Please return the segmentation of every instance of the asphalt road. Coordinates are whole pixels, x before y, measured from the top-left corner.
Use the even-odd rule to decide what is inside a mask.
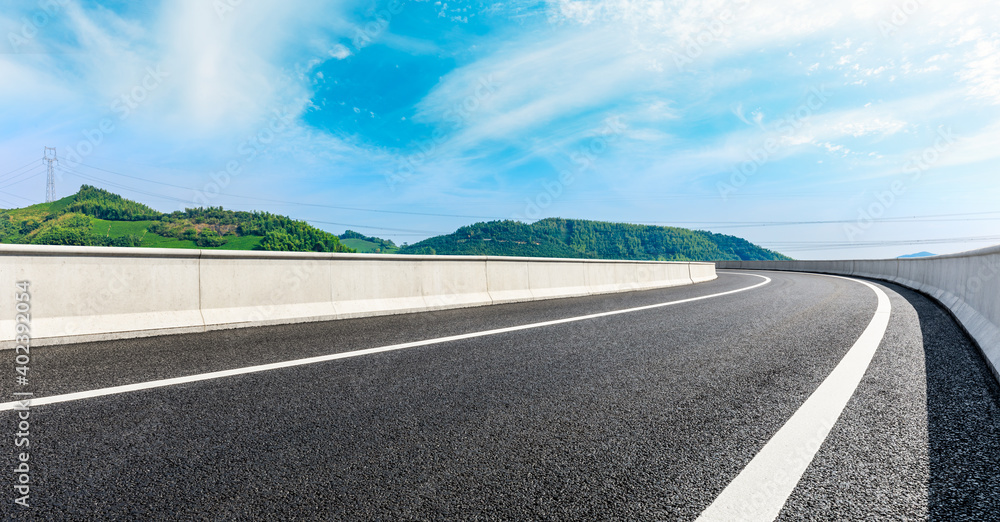
[[[15,505],[18,411],[0,411],[6,473],[0,473],[0,516],[16,520],[258,519],[401,520],[694,520],[726,487],[834,369],[871,321],[878,301],[871,289],[854,281],[805,274],[761,272],[773,281],[748,291],[681,304],[292,367],[32,407],[30,417],[30,508]],[[864,378],[784,506],[780,520],[999,520],[1000,514],[1000,391],[973,344],[948,314],[924,296],[894,285],[877,283],[891,298],[892,312],[887,332]],[[763,282],[749,272],[722,272],[718,280],[690,287],[376,318],[258,328],[32,349],[31,390],[37,398],[580,316],[726,292]],[[14,392],[12,363],[2,391],[7,398]]]

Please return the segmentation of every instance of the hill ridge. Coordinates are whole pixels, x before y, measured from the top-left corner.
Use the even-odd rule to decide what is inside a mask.
[[[78,192],[55,201],[0,211],[0,243],[93,246],[192,248],[216,248],[238,250],[254,250],[348,252],[354,251],[342,245],[337,236],[290,217],[258,211],[229,211],[221,207],[191,208],[170,213],[162,213],[146,205],[90,185],[82,185]]]
[[[401,254],[488,255],[537,257],[697,261],[734,260],[788,260],[792,258],[759,246],[739,237],[676,227],[645,225],[553,217],[540,220],[530,224],[512,220],[481,222],[459,228],[456,232],[426,239],[400,249]]]
[[[365,235],[349,230],[338,236],[289,217],[260,211],[230,211],[220,207],[194,208],[165,213],[97,187],[83,185],[77,193],[53,202],[0,211],[0,243],[105,246],[344,252],[358,251],[403,254],[478,255],[684,261],[745,260],[785,260],[790,258],[738,237],[685,228],[551,217],[528,223],[511,220],[480,222],[460,227],[453,233],[433,237],[399,248],[391,241]]]

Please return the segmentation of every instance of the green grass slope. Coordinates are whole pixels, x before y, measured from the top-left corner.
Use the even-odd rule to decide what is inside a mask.
[[[372,253],[379,252],[379,246],[375,243],[360,239],[341,239],[341,243],[359,253]]]
[[[36,244],[254,250],[280,250],[334,252],[349,252],[354,251],[342,244],[337,236],[315,228],[302,221],[264,212],[237,212],[216,208],[198,208],[167,214],[95,187],[83,185],[78,193],[53,202],[0,212],[0,243]]]
[[[360,233],[350,230],[348,230],[339,236],[341,243],[350,248],[360,253],[396,253],[400,248],[391,241],[375,237],[366,236]]]

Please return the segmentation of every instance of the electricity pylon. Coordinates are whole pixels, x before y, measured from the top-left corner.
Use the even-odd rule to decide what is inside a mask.
[[[46,202],[51,202],[55,201],[54,170],[54,163],[58,162],[56,151],[56,148],[45,147],[43,155],[43,161],[47,162],[47,175],[46,198]]]

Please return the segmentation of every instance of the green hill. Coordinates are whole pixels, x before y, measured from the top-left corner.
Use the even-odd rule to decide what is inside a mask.
[[[554,218],[545,219],[529,224],[509,220],[478,223],[460,228],[455,233],[434,237],[400,248],[391,241],[348,230],[339,237],[288,217],[264,212],[231,211],[216,207],[187,209],[164,214],[150,207],[95,187],[83,185],[78,193],[59,200],[18,209],[0,210],[0,243],[67,245],[341,252],[546,257],[657,260],[781,260],[790,258],[737,237],[679,228]]]
[[[53,202],[34,205],[25,208],[0,211],[0,243],[67,245],[227,249],[234,250],[263,250],[349,252],[354,251],[342,244],[337,236],[285,216],[261,212],[228,211],[218,207],[188,209],[167,214],[101,189],[84,184],[78,193]]]
[[[652,260],[704,261],[725,260],[786,260],[790,258],[779,253],[763,248],[738,237],[680,228],[554,218],[548,218],[529,224],[509,220],[478,223],[458,229],[455,233],[433,237],[399,249],[402,254],[488,255],[509,256]]]

